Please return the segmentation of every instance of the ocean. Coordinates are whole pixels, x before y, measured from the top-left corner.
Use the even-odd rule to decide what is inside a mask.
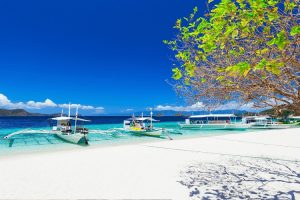
[[[38,129],[36,130],[45,129],[50,130],[49,117],[45,116],[40,116],[38,117],[0,117],[0,156],[5,154],[6,155],[18,153],[35,152],[46,150],[58,150],[66,148],[85,148],[87,147],[67,143],[58,138],[54,135],[46,134],[24,134],[16,135],[7,140],[2,137],[14,132],[26,129]],[[83,117],[92,121],[87,123],[85,126],[91,130],[97,130],[100,132],[96,134],[91,133],[88,135],[89,141],[89,147],[96,146],[105,146],[126,144],[156,141],[169,140],[165,135],[160,138],[134,135],[115,129],[116,128],[123,128],[123,121],[129,117],[123,116],[91,116],[93,117]],[[195,137],[203,137],[227,134],[239,134],[249,131],[227,131],[221,130],[217,131],[191,130],[185,130],[179,129],[178,122],[184,122],[184,117],[176,116],[169,117],[163,116],[165,117],[155,117],[159,122],[155,123],[155,127],[165,128],[168,132],[170,137],[175,140],[177,139]]]

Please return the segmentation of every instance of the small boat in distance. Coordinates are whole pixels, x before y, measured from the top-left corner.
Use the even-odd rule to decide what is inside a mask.
[[[129,132],[138,135],[143,135],[147,136],[160,137],[163,131],[163,129],[153,127],[153,122],[159,121],[152,118],[152,116],[153,114],[151,109],[150,116],[151,117],[145,117],[144,118],[143,113],[141,117],[134,117],[134,115],[130,118],[126,120],[124,120],[123,127],[126,132]]]
[[[179,123],[180,128],[184,129],[188,129],[219,130],[244,130],[250,127],[251,125],[252,124],[248,124],[237,121],[237,116],[233,114],[209,114],[207,115],[193,115],[186,119],[184,123]]]
[[[290,124],[284,124],[280,123],[275,119],[269,116],[246,116],[248,117],[243,117],[242,121],[246,124],[250,124],[252,129],[284,129],[292,127],[292,125]]]

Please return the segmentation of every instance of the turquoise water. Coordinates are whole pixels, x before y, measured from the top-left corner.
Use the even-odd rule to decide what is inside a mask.
[[[57,149],[58,150],[66,148],[72,149],[73,148],[85,148],[87,147],[71,144],[65,142],[53,135],[43,134],[30,134],[18,135],[14,136],[10,139],[3,139],[3,136],[12,133],[16,131],[22,130],[25,128],[9,128],[5,129],[0,129],[0,156],[4,154],[7,155],[18,153],[35,152],[52,149],[53,150]],[[89,146],[102,146],[119,145],[133,143],[138,143],[156,141],[169,140],[168,136],[163,136],[159,138],[155,137],[139,136],[134,135],[118,130],[114,130],[114,128],[122,128],[122,124],[101,124],[97,125],[87,125],[86,127],[92,130],[99,130],[104,132],[95,134],[91,133],[88,135],[89,141]],[[154,124],[158,127],[167,129],[170,137],[175,140],[180,139],[194,137],[203,137],[220,135],[227,134],[239,134],[244,133],[250,131],[232,131],[216,130],[212,131],[196,130],[183,130],[178,127],[177,122],[163,122]],[[48,127],[40,127],[38,128],[31,128],[34,129],[51,129]]]

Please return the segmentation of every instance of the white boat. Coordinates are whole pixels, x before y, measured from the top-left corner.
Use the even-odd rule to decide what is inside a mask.
[[[152,115],[153,115],[152,111],[149,113],[151,114],[150,117],[145,117],[144,118],[143,113],[141,117],[133,117],[126,120],[124,120],[123,127],[125,131],[138,135],[143,135],[148,136],[159,137],[162,135],[163,131],[163,129],[153,127],[153,122],[158,121],[158,120],[153,119]]]
[[[280,123],[275,119],[269,116],[246,116],[248,117],[243,117],[242,121],[247,124],[250,124],[252,129],[284,129],[292,127],[294,125],[288,124],[284,124]]]
[[[83,122],[87,122],[91,120],[89,120],[78,118],[78,106],[76,110],[76,116],[71,118],[70,113],[70,104],[69,107],[69,115],[67,116],[63,116],[63,112],[60,117],[55,117],[50,119],[51,121],[55,121],[57,123],[52,126],[51,130],[39,130],[27,129],[15,132],[8,135],[4,137],[4,139],[8,139],[16,135],[23,134],[51,134],[55,135],[61,139],[68,142],[76,144],[88,144],[88,140],[87,135],[89,131],[88,130],[88,129],[83,127]]]
[[[88,135],[88,129],[78,125],[78,122],[88,122],[89,120],[78,118],[76,114],[76,117],[64,117],[64,116],[52,118],[50,119],[57,122],[56,126],[53,126],[52,129],[53,133],[59,138],[71,143],[78,144],[88,144],[87,133]],[[72,126],[72,122],[74,122],[74,129]]]
[[[244,130],[250,127],[252,125],[244,123],[238,121],[236,116],[233,114],[209,114],[207,115],[193,115],[186,119],[184,123],[179,123],[180,128],[184,129],[188,129],[219,130]]]
[[[295,125],[300,124],[300,116],[295,116],[291,115],[293,116],[288,116],[288,118],[287,118],[289,123],[294,124]]]

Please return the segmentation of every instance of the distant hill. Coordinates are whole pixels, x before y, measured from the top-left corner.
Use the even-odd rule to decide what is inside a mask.
[[[62,115],[60,113],[50,114],[32,113],[27,111],[23,109],[14,109],[10,110],[6,109],[0,109],[0,116],[58,116]],[[157,117],[164,116],[181,116],[186,117],[192,115],[210,114],[209,113],[208,111],[187,112],[182,111],[182,112],[173,111],[169,110],[164,110],[166,111],[153,111],[153,116]],[[238,116],[247,115],[254,115],[254,113],[250,113],[246,111],[240,110],[218,110],[211,112],[214,114],[234,114]],[[137,111],[133,113],[136,115],[134,116],[140,116],[142,112],[143,113],[145,117],[150,115],[149,111]],[[116,113],[107,115],[108,116],[130,116],[133,114],[131,113]]]
[[[36,113],[32,113],[25,111],[27,110],[21,109],[14,109],[10,110],[6,109],[0,109],[0,116],[45,116],[44,114]]]

